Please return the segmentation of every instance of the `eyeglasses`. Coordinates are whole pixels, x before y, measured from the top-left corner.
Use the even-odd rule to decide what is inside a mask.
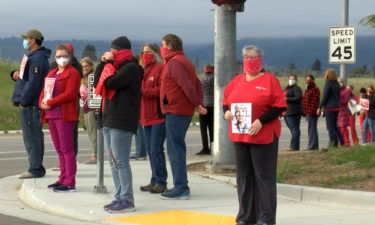
[[[153,54],[153,52],[151,51],[142,51],[141,54]]]
[[[251,55],[244,55],[243,58],[248,58],[253,59],[261,57],[259,56],[255,55],[257,56]]]
[[[66,55],[61,55],[57,56],[56,54],[55,58],[57,59],[62,58],[68,58],[70,56]]]

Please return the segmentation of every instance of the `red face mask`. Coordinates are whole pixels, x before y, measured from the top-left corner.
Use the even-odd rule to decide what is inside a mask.
[[[151,65],[154,61],[154,55],[152,54],[148,54],[144,53],[146,54],[142,54],[142,60],[144,65],[146,66]]]
[[[171,52],[171,50],[165,47],[160,47],[160,52],[161,56],[165,61],[165,59]]]
[[[244,58],[243,61],[244,72],[248,74],[255,74],[261,71],[262,67],[262,57],[258,57],[256,58]]]

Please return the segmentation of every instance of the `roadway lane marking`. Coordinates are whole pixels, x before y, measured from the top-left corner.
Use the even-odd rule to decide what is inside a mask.
[[[184,225],[235,225],[235,216],[228,216],[213,214],[180,210],[171,210],[169,211],[137,215],[131,216],[127,216],[110,218],[104,219],[108,221],[112,221],[130,224],[147,225],[177,225],[175,224]]]
[[[20,153],[24,153],[27,151],[13,151],[11,152],[0,152],[0,154],[13,154]],[[56,152],[56,150],[45,150],[44,152],[46,153],[47,152]],[[78,152],[83,151],[92,150],[90,149],[79,149]]]
[[[13,160],[21,160],[28,159],[28,157],[18,157],[14,158],[4,158],[0,159],[0,161]],[[54,156],[44,156],[44,158],[57,158],[57,155],[52,155]],[[90,156],[93,154],[80,154],[77,156]]]

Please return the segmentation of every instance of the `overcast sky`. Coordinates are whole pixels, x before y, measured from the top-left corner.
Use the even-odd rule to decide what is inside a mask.
[[[41,30],[46,39],[68,39],[111,40],[120,35],[126,35],[131,39],[146,40],[158,40],[167,33],[174,33],[180,35],[186,43],[196,44],[213,42],[214,28],[214,6],[210,0],[80,0],[64,0],[60,1],[50,0],[1,0],[0,9],[0,37],[18,36],[32,27]],[[330,26],[341,26],[342,0],[248,0],[245,4],[245,12],[237,14],[237,39],[248,37],[323,37],[328,36],[328,30]],[[366,27],[358,26],[359,20],[365,16],[375,13],[375,0],[350,0],[349,25],[356,26],[358,35],[375,35],[373,31]]]

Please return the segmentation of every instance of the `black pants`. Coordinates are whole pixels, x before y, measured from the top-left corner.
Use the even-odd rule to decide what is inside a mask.
[[[241,221],[247,224],[267,223],[265,224],[275,224],[276,218],[276,208],[277,204],[276,189],[276,175],[278,151],[278,140],[275,136],[274,142],[270,144],[260,144],[234,143],[235,147],[237,186],[239,205],[239,211],[236,219],[237,223]]]
[[[208,128],[209,134],[210,142],[213,142],[213,122],[214,124],[213,117],[213,107],[206,107],[207,109],[207,114],[205,115],[199,115],[200,129],[202,142],[203,148],[202,150],[209,152],[211,151],[210,146],[208,142],[207,128]]]
[[[339,111],[325,111],[326,122],[326,126],[328,131],[330,141],[329,145],[337,147],[338,145],[338,143],[343,146],[344,144],[343,136],[337,126],[337,123]]]

